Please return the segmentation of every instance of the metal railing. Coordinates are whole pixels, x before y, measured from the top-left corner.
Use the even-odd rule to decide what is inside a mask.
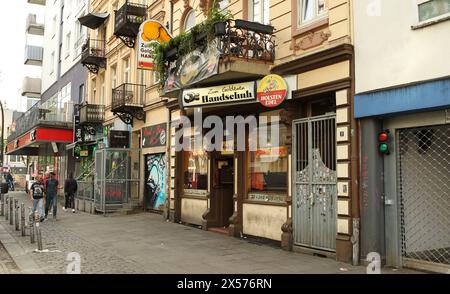
[[[74,106],[73,102],[61,102],[56,99],[50,99],[44,102],[38,102],[16,120],[13,126],[11,126],[11,132],[7,139],[9,142],[16,139],[23,134],[42,123],[49,123],[53,124],[64,123],[69,123],[73,122],[73,114]]]
[[[145,85],[125,83],[116,88],[112,92],[112,111],[128,106],[135,107],[144,107]]]
[[[91,104],[84,104],[80,106],[80,123],[101,123],[104,121],[105,115],[105,106],[103,105]]]
[[[127,1],[119,10],[115,11],[115,23],[114,32],[116,35],[129,36],[135,37],[138,31],[139,27],[143,22],[146,18],[147,12],[147,6],[142,4],[134,3]]]
[[[219,37],[219,45],[223,56],[229,56],[253,60],[258,60],[266,62],[273,62],[275,58],[275,41],[273,35],[273,26],[265,25],[259,23],[242,20],[236,20],[226,22],[226,32],[224,35]]]
[[[106,45],[105,40],[102,40],[88,39],[84,45],[82,47],[82,60],[86,60],[91,57],[98,58],[106,58]]]

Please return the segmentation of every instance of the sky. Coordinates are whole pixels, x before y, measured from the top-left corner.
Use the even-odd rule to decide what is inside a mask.
[[[20,92],[22,85],[22,81],[25,76],[36,77],[40,77],[41,73],[41,67],[24,65],[24,60],[25,46],[26,42],[31,45],[38,45],[42,46],[42,37],[34,36],[27,36],[25,31],[26,19],[29,13],[37,14],[38,22],[43,23],[45,10],[42,6],[28,4],[26,0],[15,0],[13,1],[1,1],[2,9],[0,9],[0,35],[2,39],[0,47],[0,99],[7,108],[15,110],[21,106],[20,101],[22,98]]]

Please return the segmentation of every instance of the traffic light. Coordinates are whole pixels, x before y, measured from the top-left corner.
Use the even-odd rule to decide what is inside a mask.
[[[390,154],[389,141],[390,137],[390,133],[388,129],[386,129],[379,133],[378,138],[379,147],[378,148],[379,152],[384,155],[388,155]]]

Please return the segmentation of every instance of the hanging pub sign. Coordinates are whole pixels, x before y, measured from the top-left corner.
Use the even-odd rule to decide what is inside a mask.
[[[255,82],[244,82],[246,83],[232,84],[206,88],[192,89],[187,90],[183,91],[181,105],[186,108],[189,107],[199,107],[217,104],[234,103],[248,101],[255,99]]]
[[[257,97],[259,101],[263,106],[272,108],[280,105],[285,99],[287,95],[287,85],[285,80],[281,76],[272,74],[264,77],[259,84],[257,91]]]
[[[167,125],[168,124],[164,123],[162,124],[156,125],[143,128],[142,131],[142,148],[148,148],[166,146],[167,134]]]
[[[172,63],[164,86],[165,94],[176,90],[183,89],[198,82],[206,79],[217,74],[219,70],[219,62],[221,54],[216,41],[212,41],[206,46],[201,46],[195,50],[176,60],[176,63]]]
[[[165,26],[159,22],[154,20],[149,20],[142,23],[138,35],[138,52],[137,56],[138,60],[138,69],[147,70],[155,70],[154,53],[155,55],[154,49],[157,44],[163,44],[169,42],[172,38],[170,34]]]
[[[130,144],[130,132],[126,131],[120,131],[110,130],[109,133],[109,148],[129,148]]]

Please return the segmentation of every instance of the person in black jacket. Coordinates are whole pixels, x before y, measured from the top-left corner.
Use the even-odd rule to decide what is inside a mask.
[[[77,190],[78,189],[77,182],[73,177],[73,173],[70,173],[68,177],[65,181],[64,189],[65,197],[65,206],[63,209],[64,211],[71,208],[73,213],[75,213],[74,197]]]

